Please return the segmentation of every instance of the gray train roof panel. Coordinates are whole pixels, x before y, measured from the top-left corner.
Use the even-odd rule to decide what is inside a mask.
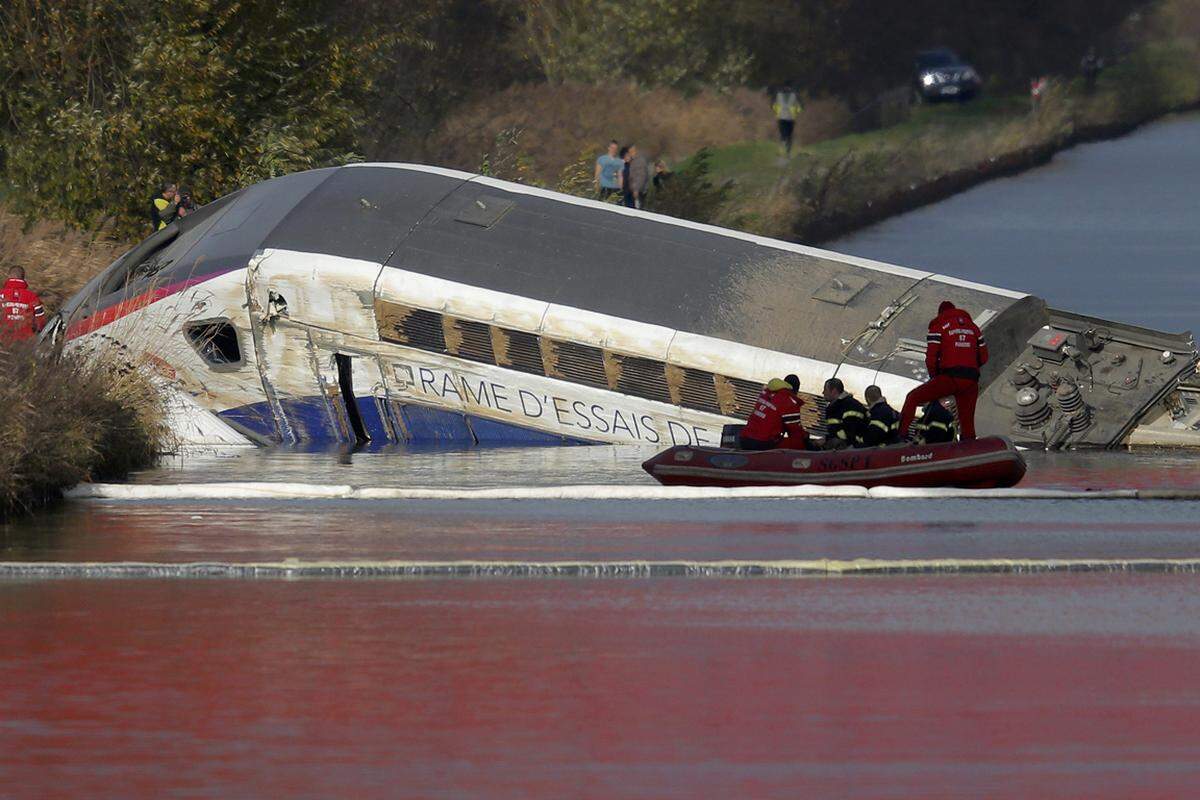
[[[452,192],[465,181],[461,178],[426,172],[367,166],[337,169],[330,178],[314,188],[296,204],[294,210],[266,236],[263,247],[322,253],[385,263],[397,245],[440,199]]]

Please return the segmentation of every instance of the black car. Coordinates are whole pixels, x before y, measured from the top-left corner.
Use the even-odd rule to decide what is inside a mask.
[[[976,95],[980,90],[982,83],[977,71],[952,51],[945,48],[938,48],[917,53],[914,75],[915,95],[919,101],[934,102],[947,99],[966,100]]]

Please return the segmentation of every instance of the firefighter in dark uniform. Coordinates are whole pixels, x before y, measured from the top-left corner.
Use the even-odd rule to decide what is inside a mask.
[[[801,411],[804,401],[798,397],[799,379],[797,375],[788,375],[783,379],[772,379],[761,391],[755,406],[739,436],[739,447],[744,450],[766,450],[784,447],[791,449],[808,449],[808,437],[801,421]]]
[[[938,400],[928,404],[921,418],[916,424],[916,430],[921,443],[928,444],[951,442],[955,440],[955,415],[946,405],[946,400]]]
[[[863,445],[870,447],[884,446],[896,443],[899,439],[899,413],[889,405],[878,386],[872,385],[866,389],[864,395],[868,408],[868,422],[863,435]]]
[[[840,379],[831,378],[824,384],[823,395],[827,403],[824,414],[826,429],[824,448],[828,450],[835,450],[861,446],[867,422],[867,410],[865,406],[846,391]]]

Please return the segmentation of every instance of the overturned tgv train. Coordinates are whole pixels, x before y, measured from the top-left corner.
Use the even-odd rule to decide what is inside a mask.
[[[220,199],[147,238],[89,283],[52,322],[45,335],[149,367],[170,393],[175,427],[184,444],[545,443],[717,444],[723,423],[745,418],[766,378],[796,372],[808,397],[806,425],[819,429],[822,381],[836,373],[855,393],[876,382],[896,404],[924,375],[925,326],[944,298],[970,311],[987,335],[992,355],[983,376],[977,427],[1031,446],[1117,446],[1130,443],[1200,445],[1200,402],[1187,384],[1198,358],[1191,334],[1167,334],[1050,309],[1038,297],[549,192],[463,172],[407,164],[359,164],[274,178]]]

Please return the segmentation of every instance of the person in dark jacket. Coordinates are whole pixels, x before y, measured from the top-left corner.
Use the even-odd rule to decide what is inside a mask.
[[[967,312],[957,308],[948,300],[940,304],[937,316],[930,323],[928,329],[926,359],[929,380],[909,392],[901,414],[900,435],[906,438],[918,407],[943,397],[953,396],[958,410],[963,440],[972,440],[976,438],[974,415],[978,394],[980,370],[988,361],[988,349],[984,337]]]
[[[639,209],[645,208],[645,202],[651,183],[651,172],[648,160],[640,154],[636,145],[630,144],[627,153],[628,159],[626,171],[626,180],[624,186],[627,199],[632,201],[632,207]]]
[[[864,395],[868,408],[868,422],[863,434],[863,445],[870,447],[884,446],[896,443],[899,438],[899,413],[889,405],[878,386],[872,385],[866,389]]]
[[[863,440],[863,434],[867,424],[867,410],[865,406],[846,391],[841,379],[831,378],[824,384],[823,395],[827,403],[824,414],[826,429],[824,448],[832,450],[860,446]]]
[[[797,376],[789,374],[783,379],[772,379],[763,389],[739,437],[740,448],[744,450],[767,450],[782,447],[793,449],[808,449],[808,437],[801,421],[800,409],[805,402],[797,396],[800,381]]]
[[[943,400],[939,400],[929,403],[926,407],[924,413],[915,426],[921,443],[928,444],[951,442],[955,440],[955,420],[954,413],[948,408]]]

